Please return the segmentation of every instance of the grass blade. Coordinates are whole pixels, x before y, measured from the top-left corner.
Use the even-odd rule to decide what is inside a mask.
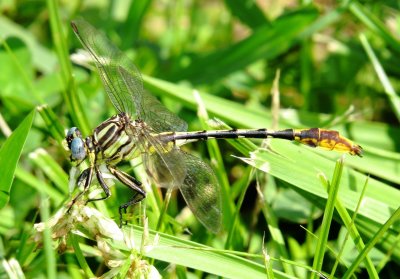
[[[34,109],[23,121],[18,127],[4,143],[0,150],[0,175],[1,179],[0,190],[0,208],[3,208],[7,203],[9,199],[10,191],[14,176],[17,165],[28,134],[31,128],[31,127],[35,113]]]
[[[317,16],[315,9],[304,9],[288,14],[284,15],[271,24],[266,24],[254,31],[252,35],[229,48],[212,53],[204,57],[194,59],[190,66],[184,69],[180,69],[171,76],[176,80],[188,79],[195,83],[206,82],[212,82],[236,71],[241,70],[252,63],[260,59],[269,59],[277,56],[286,51],[298,42],[298,37],[301,33]]]
[[[357,267],[359,267],[360,263],[365,259],[370,251],[378,242],[383,241],[381,240],[385,238],[385,233],[390,230],[391,226],[397,221],[400,219],[400,206],[390,217],[379,229],[366,245],[362,251],[360,253],[347,271],[343,278],[350,278],[356,270]],[[375,278],[379,278],[380,277],[376,274]]]
[[[240,21],[248,26],[253,29],[266,24],[268,21],[264,15],[262,10],[258,7],[257,2],[250,1],[250,2],[245,1],[225,0],[225,4],[231,11],[233,15],[240,19]]]
[[[370,60],[381,83],[384,88],[384,92],[385,92],[392,106],[392,109],[398,120],[400,123],[400,99],[397,95],[386,74],[381,64],[376,56],[365,35],[361,33],[360,40]]]
[[[337,161],[333,175],[332,183],[327,182],[328,184],[328,198],[324,212],[321,227],[317,244],[315,250],[315,255],[313,263],[313,267],[316,271],[321,272],[323,263],[324,256],[327,248],[328,237],[330,229],[331,223],[332,223],[335,204],[339,190],[340,182],[342,176],[343,166],[343,157]],[[316,278],[316,273],[312,273],[311,278]]]

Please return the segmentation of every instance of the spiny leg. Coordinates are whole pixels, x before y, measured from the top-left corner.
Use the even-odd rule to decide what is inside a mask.
[[[90,168],[85,169],[80,175],[77,180],[77,185],[81,184],[84,180],[85,181],[83,191],[77,194],[72,200],[71,204],[66,212],[69,213],[72,207],[76,202],[88,189],[92,181],[93,177],[93,167],[88,167]]]
[[[129,206],[137,203],[144,199],[146,197],[146,193],[142,187],[142,183],[131,176],[130,175],[111,166],[108,166],[109,171],[123,184],[132,189],[135,193],[131,199],[126,203],[123,204],[119,206],[120,224],[120,228],[122,225],[122,210],[123,208],[126,214],[127,209]]]
[[[105,182],[99,169],[97,166],[94,166],[97,179],[104,192],[106,196],[104,197],[96,198],[92,199],[88,199],[86,203],[94,201],[104,200],[110,197],[111,195],[110,189],[109,188]]]

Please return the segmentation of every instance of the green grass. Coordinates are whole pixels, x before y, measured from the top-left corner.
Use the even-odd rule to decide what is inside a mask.
[[[0,236],[1,278],[73,277],[81,278],[105,275],[119,277],[160,274],[164,277],[196,277],[214,275],[229,278],[302,278],[319,276],[344,277],[396,278],[400,267],[399,226],[400,175],[399,82],[399,10],[395,3],[344,1],[332,6],[309,5],[286,7],[276,4],[260,6],[247,1],[168,2],[146,1],[62,4],[49,0],[41,5],[31,5],[29,1],[1,4],[0,29],[0,85]],[[336,130],[364,147],[364,157],[360,158],[306,147],[280,140],[270,140],[262,147],[259,141],[210,141],[184,146],[185,150],[203,159],[213,167],[221,187],[223,213],[223,229],[217,234],[209,233],[185,206],[178,192],[173,192],[168,208],[157,230],[165,199],[165,192],[149,184],[142,165],[135,161],[119,166],[145,183],[148,195],[144,202],[125,214],[130,223],[121,229],[117,228],[119,205],[126,201],[129,191],[117,183],[110,199],[85,206],[78,204],[69,215],[62,214],[70,198],[68,177],[71,167],[62,143],[66,129],[77,125],[87,136],[94,127],[115,113],[103,89],[97,73],[74,65],[69,55],[81,47],[68,22],[81,16],[101,30],[134,61],[143,74],[145,88],[160,99],[169,109],[189,123],[189,131],[229,127],[241,128],[285,128],[322,127]],[[271,108],[271,86],[279,68],[279,114]],[[33,225],[50,219],[49,228]],[[223,122],[207,122],[215,117]]]

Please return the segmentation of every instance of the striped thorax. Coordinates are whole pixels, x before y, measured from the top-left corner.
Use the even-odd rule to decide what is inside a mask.
[[[125,113],[120,113],[109,118],[94,129],[93,135],[89,136],[85,139],[83,139],[80,131],[75,126],[68,131],[66,138],[71,155],[71,161],[78,165],[83,161],[92,153],[94,156],[94,164],[99,165],[103,163],[115,165],[124,160],[130,160],[140,155],[136,144],[140,131],[141,127],[135,128],[138,126],[145,124],[139,121],[132,122],[129,116]]]
[[[135,123],[131,121],[130,117],[124,113],[120,113],[110,118],[95,128],[92,138],[96,149],[97,156],[96,163],[100,163],[104,162],[108,164],[116,164],[123,160],[128,160],[138,156],[138,152],[134,152],[136,147],[137,135],[135,127]]]

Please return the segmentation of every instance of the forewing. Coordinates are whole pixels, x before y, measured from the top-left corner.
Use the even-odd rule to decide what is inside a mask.
[[[171,112],[163,105],[152,95],[145,91],[135,93],[136,98],[135,99],[137,110],[137,117],[145,122],[148,126],[152,128],[153,132],[159,133],[163,132],[174,131],[187,131],[187,123]],[[130,75],[132,74],[124,68],[122,66],[119,70],[120,74],[126,85],[129,90],[134,87],[136,81],[134,76]]]
[[[116,109],[120,112],[125,112],[132,116],[134,115],[138,118],[146,122],[155,132],[174,131],[186,131],[187,127],[186,123],[168,110],[153,96],[144,90],[142,78],[140,72],[127,56],[122,52],[101,32],[97,30],[85,21],[80,19],[72,22],[72,28],[84,47],[91,55],[98,70],[106,92]]]
[[[97,30],[84,20],[80,19],[70,22],[74,32],[84,47],[91,55],[98,70],[105,89],[112,103],[119,112],[125,112],[132,116],[141,109],[135,106],[143,102],[138,99],[142,98],[143,86],[142,78],[140,73],[136,67],[125,54],[120,51],[105,35]],[[127,84],[122,78],[119,70],[122,67],[130,78],[129,87],[128,89]]]

